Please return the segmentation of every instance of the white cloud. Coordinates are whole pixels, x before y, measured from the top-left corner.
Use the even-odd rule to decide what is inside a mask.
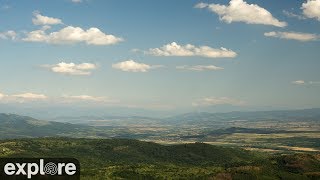
[[[222,47],[219,49],[212,48],[208,46],[201,46],[197,47],[194,45],[190,44],[184,45],[180,45],[175,42],[170,43],[159,48],[152,48],[150,49],[146,52],[144,53],[156,56],[196,56],[210,58],[232,58],[237,56],[237,53],[231,50]]]
[[[83,1],[81,0],[71,0],[71,2],[76,3],[81,3]]]
[[[62,20],[57,18],[49,17],[41,15],[39,12],[34,12],[33,15],[34,13],[34,18],[32,20],[33,24],[36,25],[51,25],[62,24]]]
[[[86,102],[91,103],[89,102],[96,103],[104,103],[115,104],[119,103],[119,100],[113,99],[106,97],[99,96],[83,95],[64,95],[60,97],[47,97],[47,96],[43,94],[38,94],[29,92],[27,93],[8,95],[0,93],[0,103],[17,103],[38,102],[59,103],[75,103]]]
[[[195,5],[195,8],[206,8],[215,13],[219,15],[221,21],[223,21],[227,23],[238,22],[244,22],[248,24],[256,24],[271,25],[279,27],[283,27],[288,26],[286,22],[279,21],[278,19],[274,18],[272,14],[270,12],[263,8],[255,4],[249,4],[246,2],[242,0],[231,0],[228,5],[212,4],[200,3]]]
[[[210,5],[209,4],[201,2],[197,4],[193,7],[195,8],[204,9],[202,8],[206,8]]]
[[[73,96],[65,95],[61,97],[67,100],[82,101],[87,101],[100,102],[104,102],[108,100],[104,97],[98,97],[87,95],[79,95]]]
[[[143,54],[143,51],[139,49],[135,48],[134,48],[130,50],[132,53],[138,53],[142,52]]]
[[[303,80],[295,80],[297,81],[293,81],[292,84],[300,85],[304,85],[305,83],[305,81]]]
[[[90,75],[92,70],[96,69],[98,68],[96,64],[88,63],[83,63],[79,64],[71,63],[60,62],[60,63],[53,65],[44,65],[44,67],[48,68],[53,72],[62,74],[73,75]]]
[[[198,100],[191,104],[194,106],[204,106],[221,105],[230,105],[241,106],[246,104],[246,102],[239,100],[228,97],[207,97]]]
[[[10,31],[2,32],[0,34],[0,39],[8,39],[15,40],[17,37],[17,33],[15,31],[9,30]]]
[[[23,100],[42,100],[47,99],[47,96],[46,96],[42,94],[26,93],[22,93],[24,94],[18,94],[10,96],[16,98]]]
[[[163,66],[159,65],[150,65],[142,63],[139,63],[129,59],[129,60],[117,63],[112,65],[113,68],[116,69],[129,72],[146,72],[152,69],[158,68]]]
[[[6,95],[1,93],[0,91],[0,100],[4,98],[5,96],[6,98]]]
[[[225,68],[215,66],[213,65],[196,65],[194,66],[185,65],[181,66],[177,66],[176,69],[185,70],[198,71],[202,71],[209,70],[211,71],[222,70]]]
[[[29,101],[42,101],[47,99],[48,97],[42,94],[38,94],[27,92],[29,93],[25,93],[19,94],[9,95],[1,93],[0,94],[0,99],[2,103],[15,103],[13,102],[23,103]]]
[[[43,25],[45,26],[42,26],[41,30],[45,31],[51,29],[51,26],[47,25]]]
[[[308,17],[309,18],[316,18],[319,22],[320,20],[320,0],[307,0],[307,2],[303,3],[301,8],[303,11],[304,16]]]
[[[300,20],[302,20],[307,19],[303,16],[298,14],[295,14],[291,12],[284,10],[283,11],[284,15],[286,15],[288,17],[292,18],[296,18]]]
[[[320,81],[308,81],[310,82],[303,80],[295,80],[297,81],[293,81],[290,83],[297,85],[319,85],[320,83]]]
[[[46,29],[42,29],[33,31],[27,33],[25,38],[21,39],[29,42],[43,42],[53,44],[68,44],[81,43],[83,42],[89,45],[109,45],[118,43],[122,41],[123,41],[123,39],[115,36],[113,35],[109,35],[104,33],[99,29],[94,27],[90,28],[87,30],[85,30],[79,27],[68,26],[56,32],[46,33]]]
[[[315,34],[306,33],[296,32],[277,32],[274,31],[270,32],[264,33],[265,36],[270,37],[275,37],[283,39],[288,39],[302,41],[306,42],[307,41],[312,41],[319,40],[320,36]]]

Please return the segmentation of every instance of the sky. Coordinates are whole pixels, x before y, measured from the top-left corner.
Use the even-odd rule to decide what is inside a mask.
[[[172,1],[168,0],[154,1],[143,0],[137,1],[111,0],[27,0],[23,1],[13,0],[0,0],[0,106],[20,106],[37,108],[39,106],[104,108],[103,107],[139,108],[165,111],[170,110],[228,106],[246,109],[262,107],[285,108],[307,108],[320,107],[320,53],[319,49],[320,33],[320,0],[281,0],[246,0],[216,0],[200,1],[188,0]]]

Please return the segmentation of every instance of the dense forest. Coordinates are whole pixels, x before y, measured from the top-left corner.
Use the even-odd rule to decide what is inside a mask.
[[[241,149],[209,145],[204,143],[197,143],[174,145],[162,145],[154,143],[135,140],[123,139],[83,139],[61,138],[38,138],[34,139],[26,139],[0,140],[0,157],[70,157],[77,158],[81,164],[81,175],[82,179],[186,179],[288,179],[320,179],[320,158],[319,154],[264,154]]]

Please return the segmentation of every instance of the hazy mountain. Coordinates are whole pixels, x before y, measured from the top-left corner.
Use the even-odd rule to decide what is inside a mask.
[[[22,115],[29,116],[39,119],[45,119],[49,120],[53,119],[57,119],[60,117],[70,117],[93,116],[97,117],[112,116],[140,116],[163,117],[175,115],[180,113],[184,113],[188,111],[178,111],[154,110],[139,108],[114,107],[100,107],[78,106],[63,106],[65,105],[57,106],[53,106],[46,104],[41,104],[13,104],[12,105],[6,104],[0,104],[0,108],[2,113],[18,114]]]
[[[2,113],[0,116],[0,139],[24,138],[37,137],[60,136],[74,136],[79,135],[80,137],[85,135],[89,135],[90,131],[94,131],[94,128],[88,126],[71,124],[69,123],[62,123],[42,120],[38,120],[30,117],[25,116],[21,116],[13,114],[6,114]]]
[[[314,109],[291,110],[264,111],[242,112],[234,111],[236,112],[219,113],[197,112],[192,113],[188,113],[171,117],[166,119],[166,122],[175,124],[179,124],[183,122],[183,124],[197,124],[201,123],[205,125],[205,124],[209,124],[213,122],[222,122],[226,120],[240,120],[253,121],[268,120],[272,120],[287,121],[285,120],[295,121],[304,120],[302,121],[315,120],[320,120],[320,108],[312,108]]]

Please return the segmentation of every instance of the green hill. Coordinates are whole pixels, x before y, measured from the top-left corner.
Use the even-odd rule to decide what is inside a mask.
[[[79,159],[82,167],[82,179],[89,179],[171,179],[229,179],[282,179],[315,179],[320,177],[320,158],[316,155],[281,155],[269,157],[239,149],[222,147],[199,143],[166,146],[154,143],[123,139],[80,139],[58,138],[40,138],[38,139],[30,139],[4,140],[0,141],[0,157],[71,157]]]
[[[67,123],[54,122],[50,121],[40,120],[25,116],[21,116],[13,114],[8,114],[0,113],[0,139],[28,138],[41,137],[57,137],[61,136],[68,137],[87,137],[91,136],[93,137],[97,137],[96,133],[98,133],[97,128],[92,127],[83,125],[79,125]]]

